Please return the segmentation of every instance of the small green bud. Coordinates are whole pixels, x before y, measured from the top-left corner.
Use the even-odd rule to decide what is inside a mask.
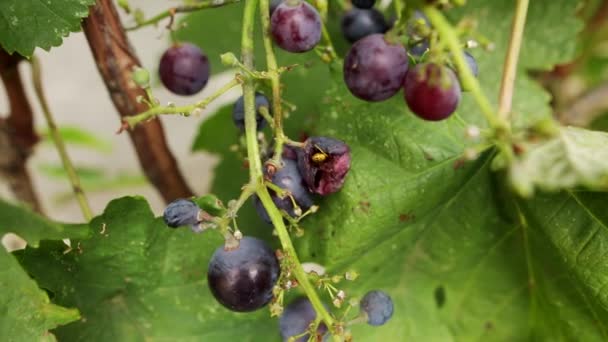
[[[133,71],[133,79],[136,84],[143,88],[145,88],[149,87],[150,80],[150,76],[149,72],[145,69],[140,67],[135,67]]]
[[[131,10],[128,0],[118,0],[117,2],[118,6],[124,10],[127,14],[130,14]]]
[[[232,53],[228,52],[229,53],[225,53],[220,56],[222,64],[226,66],[233,66],[238,64],[238,60],[236,56]]]

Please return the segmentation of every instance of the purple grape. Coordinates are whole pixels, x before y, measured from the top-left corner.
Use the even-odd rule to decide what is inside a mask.
[[[305,1],[297,0],[286,0],[278,5],[272,14],[271,19],[271,33],[276,44],[283,49],[287,51],[297,53],[309,51],[317,45],[321,37],[321,19],[319,14],[316,9]]]
[[[479,73],[478,66],[478,65],[475,58],[469,53],[466,51],[464,51],[463,54],[466,62],[473,75],[476,77],[478,77],[478,71]]]
[[[408,69],[408,58],[406,50],[402,45],[398,43],[392,44],[386,41],[382,34],[372,34],[356,42],[350,49],[345,58],[344,65],[344,79],[348,88],[353,95],[361,99],[369,101],[380,101],[388,99],[398,92],[402,85],[403,80]]]
[[[284,342],[289,340],[290,337],[299,335],[307,331],[310,325],[316,318],[316,313],[310,301],[305,297],[299,297],[286,306],[284,311],[279,320],[279,326],[281,337]],[[317,337],[321,337],[327,333],[327,327],[322,322],[317,329]],[[309,340],[309,333],[298,338],[293,342],[305,342]],[[317,341],[320,339],[316,338],[313,340]]]
[[[344,183],[346,176],[350,169],[351,158],[350,149],[344,142],[336,139],[325,137],[311,137],[306,140],[303,148],[297,151],[298,157],[298,167],[302,176],[310,191],[323,196],[336,192],[341,189]]]
[[[163,218],[167,226],[172,228],[176,228],[189,225],[194,225],[199,223],[198,216],[200,209],[197,204],[193,201],[188,199],[178,199],[168,204],[163,214]]]
[[[180,43],[171,47],[165,52],[161,58],[159,66],[159,73],[161,81],[166,88],[172,92],[179,95],[192,95],[204,88],[208,81],[210,74],[210,66],[208,58],[201,49],[194,45],[189,43]]]
[[[341,26],[342,32],[347,41],[352,43],[366,36],[376,33],[385,33],[389,27],[382,13],[375,9],[364,10],[355,8],[345,13],[346,14],[342,17]]]
[[[256,118],[257,125],[257,129],[260,130],[265,126],[266,122],[262,115],[260,114],[259,109],[261,107],[266,107],[270,115],[272,113],[271,110],[270,102],[266,96],[262,93],[256,92],[255,96]],[[245,117],[244,102],[244,98],[242,95],[235,103],[233,107],[232,117],[235,125],[240,131],[245,131]]]
[[[254,311],[266,305],[273,297],[272,290],[279,277],[280,271],[279,263],[273,251],[264,241],[250,237],[243,237],[240,241],[238,249],[226,251],[223,246],[216,249],[210,261],[207,276],[211,292],[220,304],[233,311],[244,312]]]
[[[352,0],[352,2],[353,6],[354,6],[361,9],[369,9],[373,7],[376,1],[374,0]]]
[[[392,317],[394,309],[391,297],[383,291],[374,290],[367,293],[360,302],[361,311],[367,313],[368,324],[374,326],[379,326],[384,324]]]
[[[302,211],[306,211],[313,205],[313,201],[304,183],[295,160],[287,159],[283,159],[283,167],[274,174],[272,178],[272,183],[290,192],[295,202]],[[285,211],[292,217],[297,217],[291,198],[287,197],[281,199],[272,191],[270,191],[272,199],[276,206],[280,209]],[[254,204],[259,216],[267,223],[271,224],[271,221],[266,210],[257,196],[253,196]]]
[[[432,63],[423,63],[417,65],[407,73],[404,83],[404,95],[406,103],[412,112],[423,119],[431,121],[437,121],[445,119],[451,115],[456,109],[460,100],[461,94],[461,89],[457,77],[451,69],[445,66]]]
[[[284,1],[282,0],[271,0],[269,5],[270,13],[271,16],[274,11],[275,11],[276,7]]]
[[[410,55],[414,57],[419,58],[423,56],[425,52],[429,49],[429,44],[428,40],[425,39],[411,46],[410,45],[409,51]]]

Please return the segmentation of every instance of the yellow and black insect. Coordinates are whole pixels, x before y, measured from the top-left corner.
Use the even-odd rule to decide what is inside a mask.
[[[318,152],[314,153],[311,157],[311,158],[313,162],[318,164],[324,162],[329,157],[327,153],[325,153],[322,149],[315,145],[315,149],[316,148]]]

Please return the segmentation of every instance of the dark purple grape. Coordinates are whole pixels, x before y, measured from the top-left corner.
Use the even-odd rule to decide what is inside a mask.
[[[368,324],[374,326],[379,326],[384,324],[392,317],[394,309],[392,300],[389,295],[382,291],[374,290],[367,293],[360,302],[361,311],[367,313]]]
[[[352,43],[366,36],[376,33],[385,33],[389,27],[382,13],[375,9],[364,10],[355,8],[343,14],[341,25],[342,32],[347,41]]]
[[[445,66],[432,63],[423,63],[417,65],[407,73],[404,83],[404,95],[406,103],[412,112],[423,119],[431,121],[437,121],[445,119],[451,115],[456,109],[460,100],[461,94],[461,89],[457,78],[452,70]]]
[[[313,201],[304,183],[295,160],[287,159],[283,159],[283,167],[274,174],[271,181],[281,188],[290,192],[294,200],[303,212],[307,210],[313,205]],[[297,217],[293,203],[290,197],[281,198],[270,190],[272,199],[278,209],[283,210],[288,213],[291,217]],[[271,224],[271,221],[266,210],[257,196],[254,196],[254,204],[259,216],[267,223]]]
[[[428,39],[424,39],[418,35],[416,31],[416,27],[415,23],[419,20],[423,20],[426,27],[430,27],[430,23],[427,17],[419,10],[415,10],[413,16],[409,21],[408,27],[407,29],[410,40],[409,52],[411,56],[418,58],[422,57],[429,47],[429,43]]]
[[[198,216],[200,209],[196,203],[191,200],[187,199],[178,199],[168,204],[163,214],[163,218],[166,225],[172,228],[177,228],[183,226],[190,225],[194,225],[199,223]]]
[[[298,168],[309,190],[314,193],[321,195],[327,195],[336,192],[342,188],[347,174],[350,168],[351,157],[349,147],[343,142],[336,139],[325,137],[310,137],[305,142],[303,148],[297,151],[298,155]]]
[[[400,43],[392,44],[387,42],[382,34],[372,34],[356,42],[350,49],[345,58],[344,65],[344,79],[348,88],[353,95],[361,99],[369,101],[380,101],[388,99],[398,92],[402,85],[403,80],[408,69],[408,58],[406,50]]]
[[[266,107],[269,113],[272,114],[271,109],[270,102],[266,96],[262,93],[256,92],[255,96],[256,118],[257,125],[257,129],[260,130],[265,126],[266,122],[262,115],[260,114],[259,109],[261,107]],[[235,103],[233,109],[232,115],[233,121],[236,127],[241,131],[245,131],[245,117],[244,102],[244,98],[242,95]]]
[[[288,341],[290,337],[299,335],[307,331],[310,325],[316,318],[316,313],[310,301],[305,297],[299,297],[290,303],[285,309],[279,320],[279,326],[281,337],[284,342]],[[322,322],[317,329],[317,337],[320,337],[327,333],[327,327]],[[293,342],[305,342],[309,340],[309,333],[298,338]],[[320,340],[316,338],[315,341]]]
[[[212,293],[218,302],[230,310],[240,312],[247,312],[256,310],[266,305],[273,297],[272,290],[280,274],[280,268],[279,263],[273,251],[264,241],[251,237],[242,237],[237,249],[227,251],[222,247],[216,249],[210,261],[207,276],[209,285]]]
[[[464,50],[463,55],[467,66],[473,75],[476,77],[478,76],[478,67],[477,63],[475,59],[472,55],[465,51]],[[463,84],[460,73],[459,74],[458,70],[454,64],[453,68],[454,71],[458,77],[462,91],[466,91],[470,90]]]
[[[269,6],[270,11],[270,15],[272,15],[277,6],[283,2],[283,0],[271,0]]]
[[[321,37],[321,19],[319,14],[316,9],[305,1],[297,0],[286,0],[277,6],[271,17],[271,33],[276,44],[283,49],[287,51],[297,53],[309,51],[317,45]]]
[[[429,44],[428,40],[423,40],[419,42],[411,46],[410,45],[409,51],[410,55],[414,57],[419,58],[423,56],[425,52],[429,49]]]
[[[353,6],[354,6],[361,9],[369,9],[373,7],[375,3],[375,0],[352,0],[352,2]]]
[[[159,66],[159,72],[160,78],[164,86],[173,93],[180,95],[192,95],[204,88],[208,81],[210,74],[210,66],[208,58],[201,49],[194,45],[189,43],[180,43],[171,47],[165,52],[161,58]]]
[[[478,66],[475,58],[469,53],[465,51],[464,50],[463,55],[468,66],[472,73],[475,77],[478,77]]]

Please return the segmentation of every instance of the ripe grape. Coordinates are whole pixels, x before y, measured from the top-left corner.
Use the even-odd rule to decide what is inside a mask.
[[[257,125],[257,129],[260,130],[265,126],[266,122],[263,116],[260,114],[259,109],[261,107],[266,107],[270,115],[272,113],[271,110],[270,102],[266,96],[262,93],[256,92],[255,97],[256,119]],[[235,103],[233,107],[232,117],[235,125],[240,131],[245,131],[245,117],[244,102],[244,98],[242,95]]]
[[[279,320],[279,327],[281,336],[283,341],[288,341],[290,337],[299,335],[305,332],[313,321],[316,319],[316,313],[310,301],[305,297],[299,297],[286,306]],[[317,336],[322,336],[327,333],[327,328],[322,322],[317,329]],[[305,334],[294,341],[295,342],[304,342],[308,341],[310,337],[309,334]],[[315,338],[315,341],[320,340]]]
[[[271,19],[271,33],[276,44],[283,49],[287,51],[297,53],[309,51],[320,41],[321,35],[321,19],[319,14],[316,9],[305,1],[287,0],[278,5],[272,14]]]
[[[181,226],[189,225],[193,225],[198,223],[198,214],[200,209],[196,203],[191,200],[185,199],[178,199],[168,204],[163,214],[163,218],[167,226],[173,228],[177,228]]]
[[[423,119],[431,121],[437,121],[442,120],[450,116],[456,109],[460,100],[461,94],[461,89],[457,78],[452,70],[445,66],[433,63],[423,63],[417,65],[407,73],[404,83],[404,95],[406,103],[412,112]]]
[[[283,159],[283,167],[274,174],[272,178],[272,183],[289,192],[293,198],[293,202],[289,195],[284,198],[280,198],[274,191],[270,191],[272,199],[278,209],[283,210],[288,213],[291,217],[297,217],[293,203],[294,201],[298,205],[302,212],[306,211],[313,205],[313,201],[304,183],[296,161],[289,159]],[[267,223],[271,223],[269,216],[258,197],[254,196],[254,204],[259,216]]]
[[[376,290],[368,292],[362,299],[360,302],[361,311],[367,313],[368,324],[374,326],[379,326],[384,324],[392,317],[394,309],[392,300],[389,295],[382,291]]]
[[[238,248],[231,250],[225,250],[223,246],[216,249],[210,261],[207,276],[211,292],[220,304],[233,311],[244,312],[254,311],[266,305],[273,297],[272,290],[280,274],[280,268],[279,263],[273,251],[264,241],[251,237],[243,237],[240,241]]]
[[[382,13],[375,9],[364,10],[355,8],[343,14],[341,25],[342,32],[347,41],[352,43],[368,35],[376,33],[385,33],[389,27]]]
[[[204,88],[208,81],[210,74],[210,66],[208,58],[204,52],[195,45],[188,43],[180,43],[171,47],[165,52],[161,58],[159,66],[159,73],[161,81],[166,88],[172,92],[179,95],[192,95]]]
[[[373,7],[375,3],[375,0],[352,0],[352,2],[353,6],[354,6],[361,9],[368,9]]]
[[[387,42],[382,34],[372,34],[356,42],[350,49],[345,58],[344,65],[344,79],[348,88],[353,95],[361,99],[369,101],[380,101],[388,99],[398,92],[402,85],[403,80],[408,69],[408,58],[406,50],[401,44],[397,43],[394,44]]]

